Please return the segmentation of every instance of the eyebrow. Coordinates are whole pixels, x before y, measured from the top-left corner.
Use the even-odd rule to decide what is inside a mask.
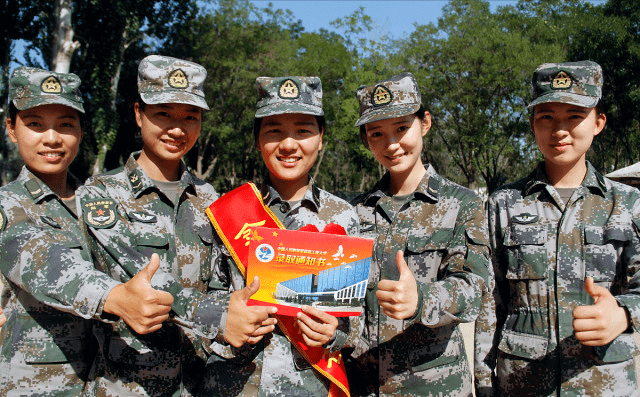
[[[298,122],[295,122],[294,125],[297,126],[315,126],[316,124],[315,122],[311,121],[302,121]],[[262,125],[265,126],[278,126],[283,125],[283,123],[279,121],[268,121],[263,123]]]
[[[403,119],[396,122],[392,123],[392,125],[396,125],[403,124],[410,122],[410,120],[404,119]],[[382,127],[379,125],[375,126],[373,126],[366,129],[368,131],[379,129]]]
[[[37,114],[31,113],[28,113],[24,114],[20,114],[20,117],[24,119],[27,118],[44,119],[42,118],[44,117]],[[78,120],[79,118],[80,117],[68,114],[64,114],[56,118],[57,119],[67,119]]]

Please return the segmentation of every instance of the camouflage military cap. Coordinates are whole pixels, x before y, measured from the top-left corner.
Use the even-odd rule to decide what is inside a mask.
[[[363,86],[359,87],[356,93],[360,106],[360,117],[354,126],[360,126],[372,122],[380,120],[399,117],[414,113],[421,107],[421,97],[419,88],[413,74],[408,72],[405,72],[370,86]]]
[[[59,104],[68,106],[84,114],[83,101],[79,88],[81,81],[77,75],[71,74],[58,73],[31,67],[26,67],[22,66],[15,69],[9,81],[9,100],[15,105],[18,110],[24,110],[43,105],[52,104]]]
[[[532,79],[533,99],[527,107],[531,108],[541,103],[556,102],[565,103],[588,108],[595,107],[602,96],[603,74],[600,65],[592,61],[581,61],[579,62],[551,63],[544,63],[535,70]]]
[[[298,76],[287,76],[285,77],[257,77],[256,82],[258,92],[257,107],[255,118],[261,118],[274,115],[289,113],[299,113],[320,116],[324,115],[322,107],[322,86],[320,78],[316,77]]]
[[[199,64],[167,56],[151,55],[142,60],[138,69],[138,90],[143,101],[147,104],[175,103],[190,104],[208,110],[209,108],[206,102],[203,85],[207,75],[206,69]]]

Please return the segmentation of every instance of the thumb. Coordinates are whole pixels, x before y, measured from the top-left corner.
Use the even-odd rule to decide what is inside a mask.
[[[402,250],[396,252],[396,262],[399,272],[399,278],[400,280],[405,279],[409,276],[413,278],[413,275],[406,262],[404,258],[404,254]]]
[[[587,277],[584,283],[584,287],[586,292],[594,299],[594,304],[598,303],[598,302],[602,296],[609,292],[609,291],[602,287],[596,285],[592,277]]]
[[[160,266],[160,260],[158,254],[154,253],[151,257],[149,263],[138,273],[142,279],[146,280],[150,284],[153,277],[156,272]]]
[[[244,302],[248,301],[251,296],[257,292],[260,286],[259,277],[255,276],[251,284],[248,285],[244,288],[241,291]]]

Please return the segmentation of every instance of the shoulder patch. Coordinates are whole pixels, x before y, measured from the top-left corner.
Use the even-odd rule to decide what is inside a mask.
[[[97,199],[83,204],[83,214],[85,223],[91,227],[96,228],[107,228],[111,227],[116,223],[118,218],[116,210],[117,204],[115,200],[107,198]]]
[[[155,223],[157,222],[157,218],[156,216],[145,211],[132,211],[128,213],[129,218],[135,221],[136,221],[144,223]]]
[[[6,224],[6,216],[1,206],[0,208],[0,232],[2,232],[3,231]]]
[[[377,85],[379,86],[375,87],[372,93],[371,102],[373,106],[382,106],[388,104],[392,102],[393,96],[390,90],[386,86],[382,85]]]
[[[525,213],[521,214],[512,216],[511,220],[513,223],[520,224],[529,224],[537,222],[539,218],[537,215],[533,215],[528,213]]]

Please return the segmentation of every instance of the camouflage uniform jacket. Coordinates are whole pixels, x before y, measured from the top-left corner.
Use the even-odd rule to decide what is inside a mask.
[[[92,318],[100,318],[99,306],[117,282],[95,269],[76,217],[47,185],[24,167],[17,179],[0,190],[0,269],[4,277],[4,288],[1,302],[8,320],[0,332],[0,395],[5,396],[54,396],[80,396],[97,349],[91,332]],[[67,181],[73,188],[80,184],[70,174]]]
[[[474,321],[478,314],[482,294],[492,286],[492,278],[482,202],[473,192],[441,177],[430,165],[417,188],[396,212],[389,191],[390,177],[388,173],[370,191],[354,199],[359,217],[361,235],[375,237],[372,267],[367,290],[364,333],[355,350],[347,361],[347,368],[352,395],[470,396],[472,392],[471,376],[458,323]],[[385,315],[376,299],[377,283],[380,279],[398,280],[399,274],[394,256],[398,250],[403,250],[408,265],[418,283],[419,299],[418,308],[414,316],[405,320],[395,320]]]
[[[99,329],[105,334],[97,336],[101,346],[94,389],[100,395],[114,395],[129,394],[154,396],[179,395],[192,395],[203,374],[205,356],[200,337],[215,338],[228,303],[227,286],[222,285],[217,274],[219,251],[214,239],[212,226],[204,211],[218,196],[213,187],[193,176],[184,165],[175,205],[159,190],[136,162],[137,152],[130,156],[124,167],[90,179],[77,191],[84,214],[82,218],[96,262],[96,266],[118,281],[127,281],[146,265],[154,252],[160,256],[161,264],[152,281],[152,287],[170,292],[174,297],[171,321],[164,324],[161,330],[145,335],[138,335],[121,320],[112,327]],[[115,220],[102,225],[93,214],[96,207],[107,213],[117,211]],[[215,291],[225,291],[217,296]]]
[[[291,344],[278,328],[254,346],[246,345],[239,349],[227,348],[226,350],[218,351],[209,358],[205,379],[205,386],[201,396],[327,396],[329,384],[325,377],[311,367]],[[292,206],[281,198],[275,189],[267,184],[258,185],[265,204],[275,211],[281,211],[285,214],[282,223],[287,229],[296,230],[305,225],[313,224],[321,231],[329,223],[335,223],[344,227],[348,235],[358,235],[358,220],[353,207],[343,200],[320,189],[311,181],[303,199]],[[330,342],[326,348],[332,351],[340,350],[348,341],[350,335],[356,335],[361,331],[358,327],[359,321],[357,317],[341,318],[334,340]],[[234,276],[233,284],[236,289],[244,287],[244,281],[236,268],[232,264]]]
[[[496,323],[479,336],[484,343],[493,343],[493,356],[497,355],[497,379],[493,389],[497,395],[540,396],[629,396],[638,394],[632,355],[636,348],[631,337],[631,328],[638,330],[640,325],[640,236],[640,194],[637,189],[606,179],[587,162],[588,170],[585,178],[566,204],[549,182],[542,163],[526,178],[502,188],[491,195],[488,205],[488,221],[496,280]],[[574,336],[572,310],[580,305],[589,305],[594,302],[584,289],[585,277],[593,277],[596,284],[610,290],[620,305],[628,310],[633,326],[608,345],[596,347],[583,346]],[[487,372],[496,364],[488,363]],[[492,347],[483,347],[486,353]],[[487,318],[491,319],[491,312],[487,312]],[[485,381],[492,379],[489,373]]]

